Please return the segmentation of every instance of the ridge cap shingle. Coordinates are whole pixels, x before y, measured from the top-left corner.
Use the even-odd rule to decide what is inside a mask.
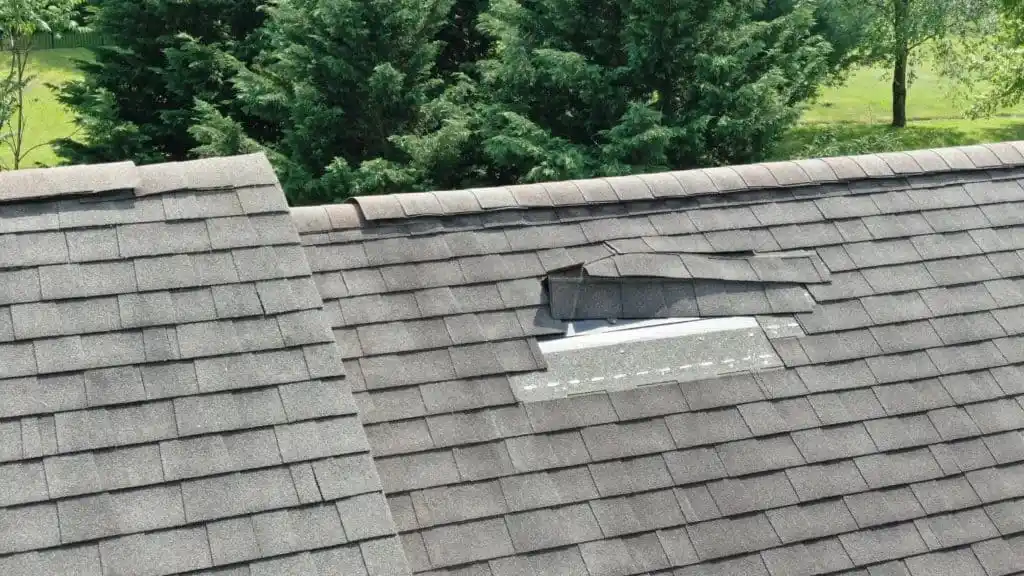
[[[250,154],[144,165],[137,168],[139,182],[135,188],[135,195],[138,197],[187,190],[197,191],[257,186],[279,186],[280,184],[272,166],[263,151]]]
[[[0,172],[0,204],[6,203],[37,200],[63,196],[92,195],[107,192],[126,190],[137,190],[140,184],[140,175],[137,167],[131,160],[123,162],[15,170]]]
[[[570,182],[604,182],[611,186],[619,202],[633,200],[638,186],[650,190],[655,198],[695,198],[701,196],[891,178],[1024,167],[1024,140],[978,145],[768,162],[607,178],[596,178],[580,181],[558,181],[441,192],[356,196],[341,204],[293,208],[292,213],[301,232],[306,233],[358,228],[366,221],[410,219],[425,216],[448,216],[474,214],[497,210],[523,210],[539,206],[538,194],[549,187]],[[542,204],[556,208],[608,203],[603,201],[589,201],[576,195],[549,194]],[[713,182],[723,175],[731,175],[727,187],[719,183],[712,192],[708,186],[686,186],[688,181]],[[650,186],[650,181],[660,176],[668,176],[684,185],[678,186]],[[441,201],[443,196],[459,193],[466,198],[458,202]],[[621,184],[621,194],[615,184]]]

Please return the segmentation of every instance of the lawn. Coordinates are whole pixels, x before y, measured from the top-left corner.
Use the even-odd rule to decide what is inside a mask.
[[[842,86],[825,88],[819,99],[805,112],[799,125],[790,131],[773,155],[777,159],[800,157],[838,155],[959,145],[987,142],[1024,139],[1024,103],[1002,111],[990,118],[972,120],[963,117],[963,104],[951,96],[950,86],[941,76],[926,68],[920,69],[908,93],[908,126],[901,130],[891,129],[891,77],[888,70],[877,68],[856,70]]]
[[[55,49],[34,51],[30,56],[29,67],[31,74],[36,76],[27,91],[25,149],[59,138],[71,136],[75,129],[72,120],[72,116],[56,99],[52,90],[46,86],[47,83],[58,84],[80,77],[73,60],[91,60],[91,52],[86,49]],[[41,146],[30,153],[24,160],[22,168],[57,165],[58,159],[49,146]],[[10,149],[5,145],[0,148],[0,166],[6,167],[10,165],[12,157]],[[9,66],[9,57],[0,56],[0,65]]]

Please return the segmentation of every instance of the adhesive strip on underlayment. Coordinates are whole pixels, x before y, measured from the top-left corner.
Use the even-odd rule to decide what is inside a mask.
[[[619,330],[605,330],[540,342],[548,367],[546,371],[513,375],[510,379],[517,399],[525,402],[546,400],[593,392],[621,390],[659,383],[699,380],[737,372],[762,370],[780,367],[784,365],[773,349],[765,333],[755,318],[738,317],[709,320],[687,320]]]

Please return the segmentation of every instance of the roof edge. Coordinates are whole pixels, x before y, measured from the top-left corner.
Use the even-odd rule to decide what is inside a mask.
[[[719,194],[778,189],[869,180],[1024,167],[1024,141],[1007,142],[944,148],[761,163],[636,175],[446,191],[363,196],[348,199],[344,204],[296,208],[292,212],[302,233],[327,232],[361,227],[366,221],[393,220],[432,216],[453,216],[503,210],[562,207],[625,201],[697,197]]]
[[[14,170],[0,172],[0,204],[27,201],[41,200],[67,196],[77,196],[92,195],[121,190],[137,190],[141,182],[138,168],[131,160],[123,162]]]
[[[136,196],[145,196],[185,190],[205,190],[235,188],[254,186],[280,186],[279,181],[271,164],[263,152],[249,154],[146,165],[138,167],[140,182],[136,190]]]

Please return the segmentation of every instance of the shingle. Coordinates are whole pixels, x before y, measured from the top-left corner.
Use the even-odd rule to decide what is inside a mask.
[[[905,352],[941,346],[943,342],[930,323],[925,321],[912,322],[873,327],[870,331],[885,353],[892,353]]]
[[[182,496],[185,508],[186,519],[191,522],[287,507],[298,506],[298,499],[288,469],[282,467],[186,481],[181,484]]]
[[[718,445],[716,449],[726,469],[730,475],[740,475],[801,465],[805,462],[800,452],[788,435],[774,437],[743,440]]]
[[[872,321],[866,312],[859,300],[850,300],[841,302],[820,305],[815,308],[814,312],[795,315],[806,333],[810,334],[829,331],[847,330],[871,325]]]
[[[861,301],[871,318],[878,324],[885,324],[930,318],[933,314],[920,294],[916,292],[910,292],[905,294],[878,296],[863,298]]]
[[[869,358],[865,360],[880,384],[907,380],[929,378],[939,375],[941,371],[932,361],[935,357],[931,351],[888,355]]]
[[[102,572],[98,548],[96,544],[73,546],[7,556],[0,560],[0,571],[6,574],[62,574],[74,570],[82,576],[100,576]]]
[[[1003,394],[991,373],[984,371],[967,373],[943,376],[940,380],[945,388],[957,403],[964,403],[991,399]]]
[[[44,299],[52,300],[118,294],[136,291],[136,274],[132,262],[113,262],[44,266],[39,268],[39,279]]]
[[[173,403],[177,421],[177,428],[182,435],[202,434],[219,431],[269,425],[284,422],[286,418],[280,397],[275,389],[259,389],[237,392],[229,392],[211,395],[176,398]]]
[[[927,234],[932,232],[930,225],[920,214],[914,213],[907,214],[892,214],[864,217],[863,222],[875,239],[898,238]]]
[[[989,341],[984,341],[979,343],[930,349],[928,355],[934,363],[940,373],[947,374],[1001,366],[1006,364],[1007,360],[996,345]]]
[[[425,531],[422,534],[432,566],[444,566],[458,564],[510,555],[515,553],[510,535],[503,519],[498,518],[482,521],[441,527]]]
[[[674,447],[670,433],[662,420],[657,419],[625,424],[610,424],[582,429],[582,436],[591,457],[598,460],[627,457],[647,453],[669,450]]]
[[[856,566],[863,565],[917,554],[927,551],[927,547],[912,523],[907,523],[850,533],[839,536],[840,540]]]
[[[601,496],[614,496],[668,487],[673,483],[664,459],[659,455],[646,457],[614,461],[591,465],[590,470]]]
[[[988,516],[1001,534],[1007,535],[1016,533],[1024,530],[1024,500],[1016,500],[1003,502],[987,506],[985,510]]]
[[[506,511],[505,501],[500,484],[496,481],[468,484],[452,487],[445,487],[413,492],[412,501],[419,525],[424,527],[440,524],[447,524],[502,514]]]
[[[927,448],[906,451],[862,456],[855,460],[856,464],[870,487],[876,488],[932,479],[942,476],[942,472],[939,468],[938,464]]]
[[[867,485],[859,471],[852,461],[846,460],[832,463],[790,468],[786,472],[800,500],[805,502],[857,492],[867,489]]]
[[[936,552],[929,554],[906,559],[907,567],[912,576],[984,576],[986,573],[976,556],[968,549],[950,551]]]
[[[672,490],[664,490],[629,496],[592,501],[590,505],[603,533],[608,536],[616,536],[681,525],[685,520],[678,501]],[[707,504],[714,507],[709,495],[705,500]]]
[[[895,450],[942,441],[940,436],[927,416],[919,414],[919,415],[884,418],[865,422],[865,426],[879,450],[886,451]]]
[[[456,376],[451,357],[446,349],[441,350],[365,358],[358,361],[367,385],[370,389],[450,380],[454,380]]]
[[[72,373],[38,377],[12,378],[0,380],[0,397],[5,398],[0,410],[0,417],[20,416],[30,414],[48,413],[87,407],[87,399],[81,375]]]
[[[177,436],[177,430],[170,401],[114,408],[105,408],[57,413],[54,418],[58,443],[62,451],[70,451],[115,446],[134,443],[160,440]]]
[[[817,222],[774,227],[770,229],[772,235],[780,247],[785,250],[800,248],[820,247],[841,244],[843,239],[838,230],[833,224]]]
[[[915,520],[918,529],[930,549],[944,548],[968,544],[998,536],[998,531],[983,509],[977,508],[968,510]]]
[[[716,451],[711,448],[699,448],[695,449],[663,453],[663,456],[673,480],[679,485],[694,483],[725,477],[727,473]]]
[[[978,436],[980,432],[965,410],[959,407],[951,407],[934,411],[928,412],[928,416],[938,431],[942,439],[948,441],[967,437]]]
[[[394,534],[395,530],[393,521],[386,501],[383,494],[377,492],[357,496],[349,499],[337,502],[336,506],[344,528],[344,537],[351,541],[361,540]]]
[[[56,428],[53,417],[34,417],[21,419],[21,446],[23,458],[36,458],[54,454],[58,452]]]
[[[115,260],[119,258],[117,231],[113,228],[93,228],[78,230],[69,230],[65,232],[69,254],[70,262],[80,262],[102,260]]]
[[[369,454],[362,454],[317,461],[312,464],[318,486],[325,500],[331,500],[343,497],[380,489],[381,483]]]
[[[874,452],[878,449],[865,429],[863,424],[858,423],[848,425],[814,428],[793,432],[791,436],[805,459],[809,462],[816,462],[857,456]]]
[[[1024,465],[1019,464],[995,468],[986,468],[969,472],[966,477],[982,501],[987,503],[1008,498],[1014,498],[1022,496],[1024,472]]]
[[[954,474],[993,466],[997,464],[981,439],[965,440],[934,445],[929,448],[939,465],[946,474]]]
[[[200,526],[153,533],[125,536],[117,539],[100,541],[100,555],[106,571],[116,573],[134,573],[140,576],[156,576],[162,574],[205,568],[211,566],[212,560],[205,529]]]
[[[879,490],[846,496],[844,500],[860,527],[864,528],[922,517],[926,514],[912,491],[907,487],[885,490]]]
[[[503,477],[500,481],[503,495],[509,510],[516,511],[553,506],[597,498],[598,491],[589,469],[585,466],[581,466],[554,471]]]
[[[275,427],[281,454],[285,462],[302,461],[348,453],[360,452],[370,450],[358,417],[347,417],[303,422]]]
[[[528,552],[601,538],[601,531],[590,507],[585,504],[579,504],[563,507],[509,515],[506,520],[514,548],[518,552]]]
[[[976,254],[981,251],[969,234],[964,232],[941,234],[932,234],[917,236],[910,239],[924,261],[929,260]]]
[[[929,288],[936,286],[936,281],[929,272],[925,264],[913,263],[901,265],[885,266],[862,270],[863,276],[876,294],[899,292]]]
[[[144,488],[126,492],[108,493],[60,501],[58,507],[63,542],[72,542],[125,533],[145,531],[178,525],[184,522],[184,512],[179,488],[175,485]]]
[[[260,554],[251,517],[244,517],[209,523],[207,529],[213,564],[221,565],[259,558]]]
[[[970,507],[980,504],[980,501],[965,477],[959,476],[926,482],[917,483],[910,486],[926,513],[931,514]]]
[[[1009,463],[1024,460],[1024,433],[1015,430],[1008,432],[984,437],[983,441],[997,462],[1001,464]]]
[[[580,432],[568,432],[566,433],[542,434],[512,438],[505,441],[512,464],[517,471],[525,472],[580,464],[588,462],[590,458]]]
[[[547,552],[520,555],[497,559],[490,562],[488,571],[474,571],[471,567],[468,572],[459,571],[441,572],[449,576],[496,576],[529,576],[535,574],[558,574],[568,576],[590,576],[589,572],[578,548],[573,547]]]
[[[774,402],[758,402],[741,405],[739,409],[746,423],[755,435],[761,435],[774,434],[786,431],[817,426],[819,421],[808,401],[804,398],[784,400]]]
[[[791,506],[767,511],[767,515],[775,531],[783,543],[816,538],[844,532],[854,529],[856,525],[852,516],[841,498],[817,502],[812,504]]]
[[[830,220],[835,219],[868,216],[878,214],[879,210],[870,197],[864,196],[838,196],[815,200],[815,203],[824,216]]]
[[[42,462],[15,462],[0,466],[0,504],[5,507],[24,503],[48,500],[48,494],[47,483]]]
[[[522,406],[509,406],[473,412],[440,415],[427,418],[431,436],[439,447],[487,441],[530,433],[531,429]]]
[[[769,474],[745,477],[741,479],[724,479],[709,483],[707,486],[723,514],[732,515],[785,506],[794,504],[798,501],[797,496],[786,475],[782,471]]]
[[[806,366],[799,367],[796,371],[809,390],[813,392],[849,388],[857,388],[869,386],[875,383],[876,379],[864,361],[858,361]],[[822,341],[817,344],[823,346],[828,343]]]
[[[983,433],[987,434],[1009,430],[1024,428],[1024,411],[1019,404],[1009,399],[1004,399],[969,405],[965,407],[967,411]]]
[[[780,544],[764,513],[733,519],[721,519],[687,526],[687,531],[700,559],[704,560],[759,550]]]
[[[459,478],[459,473],[454,456],[450,451],[440,451],[377,459],[376,464],[387,492],[396,492],[457,482]]]
[[[163,472],[167,480],[171,480],[216,474],[279,464],[282,462],[276,436],[271,428],[223,434],[218,434],[161,442],[158,460],[162,460]]]
[[[737,409],[729,409],[708,411],[675,415],[667,417],[665,421],[677,446],[681,448],[706,444],[714,444],[749,437],[751,434]]]
[[[41,297],[41,292],[39,276],[39,269],[35,268],[20,269],[0,271],[0,305],[15,303],[38,301]]]
[[[128,224],[117,227],[119,251],[122,258],[208,251],[212,248],[205,221],[186,221],[184,222],[156,222],[140,224]]]
[[[813,574],[829,572],[852,567],[852,563],[847,555],[838,539],[829,539],[807,544],[798,544],[783,548],[779,548],[762,552],[762,556],[769,571],[773,574]]]

